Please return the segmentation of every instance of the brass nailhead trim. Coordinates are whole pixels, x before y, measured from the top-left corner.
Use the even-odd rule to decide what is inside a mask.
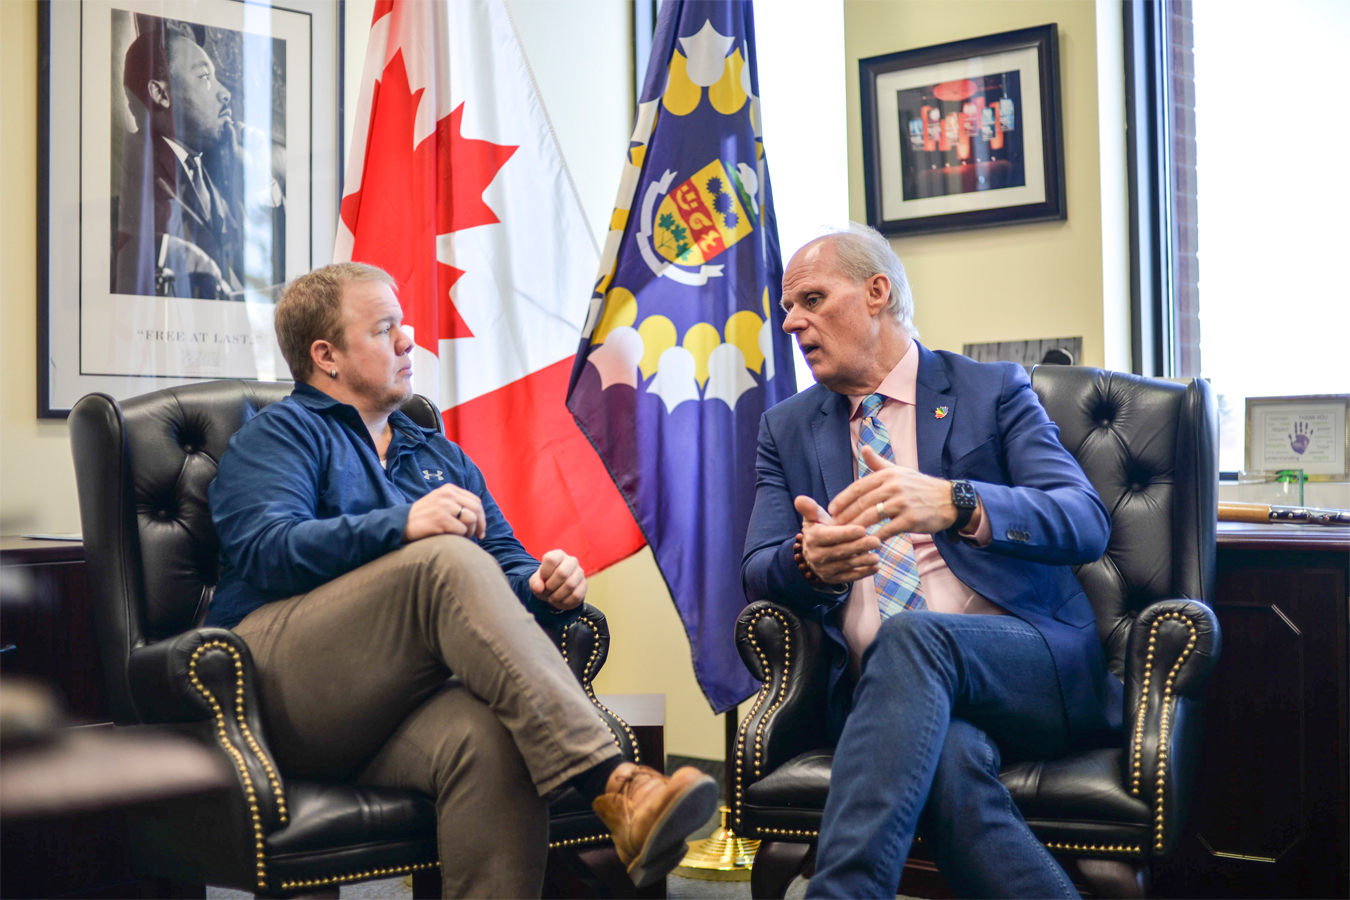
[[[1157,635],[1162,625],[1169,621],[1181,622],[1189,630],[1189,639],[1178,658],[1171,668],[1165,681],[1161,707],[1154,814],[1154,849],[1160,852],[1164,846],[1165,820],[1165,795],[1168,740],[1172,719],[1174,681],[1197,644],[1197,629],[1193,621],[1180,612],[1170,612],[1153,621],[1148,641],[1141,701],[1134,734],[1131,767],[1131,793],[1138,797],[1141,792],[1142,764],[1142,748]]]
[[[1048,849],[1070,852],[1091,853],[1116,853],[1142,855],[1142,849],[1137,845],[1117,845],[1075,844],[1056,842],[1043,842]],[[759,833],[777,836],[815,838],[819,836],[819,831],[790,829],[780,829],[765,827],[754,829]],[[922,839],[916,836],[915,843],[922,843]]]
[[[1141,855],[1143,850],[1137,845],[1112,845],[1084,844],[1053,842],[1043,842],[1045,847],[1052,850],[1083,853],[1117,853]]]
[[[595,674],[593,668],[599,653],[598,626],[595,620],[581,615],[577,621],[584,620],[588,622],[598,637],[593,644],[590,657],[587,662],[584,671],[583,687],[590,701],[598,708],[606,713],[621,724],[633,749],[633,762],[641,763],[640,752],[636,738],[628,723],[603,705],[593,691],[592,680]],[[565,663],[569,661],[566,638],[575,621],[564,628],[559,642],[559,646]],[[622,746],[616,734],[614,740],[615,745],[622,753]]]
[[[612,840],[612,835],[608,833],[593,836],[570,839],[552,842],[548,845],[550,849],[566,848],[586,844]]]
[[[376,878],[397,876],[440,867],[439,861],[399,866],[376,868],[360,872],[309,879],[283,880],[281,890],[287,891],[299,888],[309,888],[360,881]]]
[[[794,837],[803,837],[816,838],[820,835],[818,831],[787,829],[779,829],[763,827],[755,829],[761,833],[779,836]]]
[[[228,653],[233,660],[236,679],[237,718],[250,747],[264,764],[277,802],[282,821],[286,821],[284,802],[275,773],[263,758],[257,744],[247,727],[243,707],[244,686],[242,657],[236,649],[223,641],[210,641],[197,648],[190,657],[189,670],[190,683],[207,702],[213,711],[219,744],[233,760],[244,784],[245,794],[253,825],[256,859],[256,873],[259,890],[266,890],[265,839],[255,788],[243,756],[229,740],[225,725],[225,713],[216,697],[201,681],[197,671],[200,658],[207,650],[220,649]]]
[[[739,820],[742,808],[744,760],[746,737],[750,722],[754,719],[773,689],[767,656],[757,642],[754,629],[760,619],[769,616],[775,617],[784,628],[784,670],[780,685],[779,695],[756,727],[755,744],[755,779],[759,778],[762,759],[762,735],[765,724],[786,696],[786,685],[791,664],[790,643],[790,629],[787,620],[776,610],[764,609],[760,613],[747,630],[748,637],[766,675],[754,704],[738,732],[736,752],[735,785],[735,799],[736,815]]]

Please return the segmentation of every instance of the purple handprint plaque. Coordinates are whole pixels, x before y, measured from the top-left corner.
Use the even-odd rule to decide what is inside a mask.
[[[1297,467],[1316,480],[1349,478],[1350,433],[1347,429],[1347,412],[1350,408],[1350,394],[1289,397],[1246,398],[1246,468],[1272,470]]]

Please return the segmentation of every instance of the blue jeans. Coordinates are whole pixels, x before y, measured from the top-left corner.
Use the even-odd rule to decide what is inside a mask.
[[[816,873],[808,886],[807,897],[893,898],[916,831],[920,827],[931,838],[936,864],[958,897],[1079,897],[1063,870],[1030,831],[998,776],[1003,756],[1032,759],[1062,756],[1068,742],[1067,722],[1052,656],[1038,631],[1013,616],[959,615],[922,612],[898,614],[885,621],[863,660],[861,677],[835,755],[818,848]]]

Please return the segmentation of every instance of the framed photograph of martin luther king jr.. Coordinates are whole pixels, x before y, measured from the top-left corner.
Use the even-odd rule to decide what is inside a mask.
[[[341,5],[320,0],[289,0],[274,4],[237,0],[84,0],[40,4],[39,219],[39,416],[61,418],[81,395],[98,390],[120,399],[174,385],[215,378],[290,379],[273,332],[274,304],[285,282],[331,259],[340,192],[341,126]]]

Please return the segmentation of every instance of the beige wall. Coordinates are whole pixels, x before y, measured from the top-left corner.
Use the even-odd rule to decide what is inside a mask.
[[[1121,328],[1127,273],[1118,263],[1126,249],[1120,239],[1123,212],[1116,190],[1124,180],[1123,166],[1103,180],[1101,115],[1124,118],[1116,109],[1112,84],[1105,104],[1099,101],[1097,4],[1077,0],[845,0],[845,36],[848,95],[850,214],[865,222],[858,67],[861,58],[1050,23],[1059,25],[1059,38],[1068,219],[1061,222],[1037,223],[897,239],[892,244],[908,269],[916,300],[915,322],[926,346],[960,352],[963,343],[1082,336],[1084,363],[1128,368],[1128,327]],[[1107,127],[1108,155],[1124,144],[1119,127]],[[1103,4],[1107,15],[1119,19],[1118,4]],[[1113,40],[1109,21],[1103,21],[1105,40]]]
[[[0,2],[0,131],[0,282],[4,289],[0,301],[0,534],[14,534],[27,531],[70,532],[79,530],[78,512],[69,444],[64,420],[37,420],[36,291],[37,69],[37,6],[35,2]]]

